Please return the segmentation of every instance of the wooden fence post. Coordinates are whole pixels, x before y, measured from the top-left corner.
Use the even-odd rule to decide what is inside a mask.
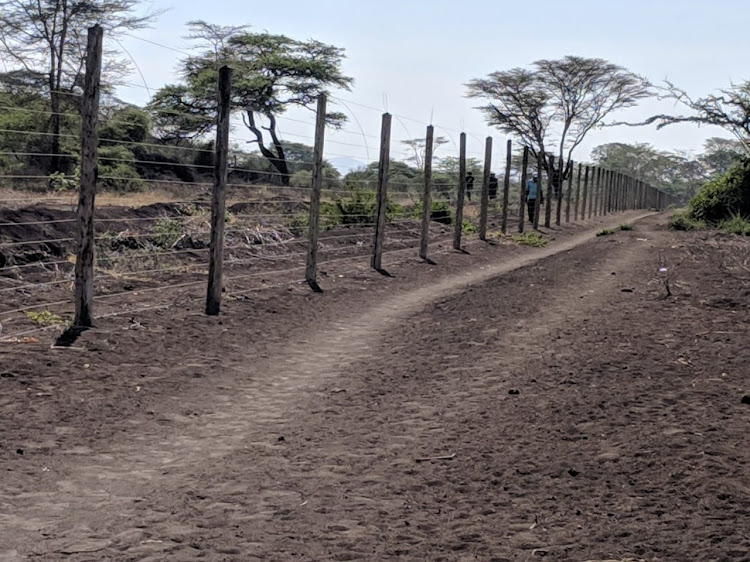
[[[592,186],[591,201],[589,207],[589,219],[595,216],[596,206],[598,200],[600,187],[601,177],[601,168],[597,167],[595,169],[596,182],[594,183],[592,174]]]
[[[466,134],[461,132],[460,139],[459,170],[460,179],[458,195],[457,199],[456,218],[454,230],[454,249],[461,250],[461,245],[463,222],[463,211],[466,183]]]
[[[547,229],[551,227],[552,208],[553,198],[553,180],[555,168],[555,157],[551,155],[548,157],[549,163],[547,167],[548,174],[547,183],[547,198],[545,210],[545,220],[544,225]]]
[[[323,160],[324,142],[326,121],[327,101],[325,94],[319,94],[317,105],[316,123],[314,147],[309,222],[309,236],[306,269],[306,280],[311,289],[316,292],[322,292],[317,282],[317,263],[320,201],[323,181]]]
[[[77,251],[75,269],[75,311],[74,328],[88,328],[93,326],[93,293],[95,250],[95,236],[94,217],[98,159],[98,116],[101,85],[100,81],[102,61],[103,39],[103,30],[98,24],[88,29],[86,60],[86,69],[83,98],[82,112],[80,184],[77,215]]]
[[[384,113],[382,117],[378,177],[378,183],[376,213],[376,219],[373,248],[373,253],[371,263],[372,268],[380,272],[382,271],[382,257],[385,239],[387,200],[387,193],[390,157],[391,122],[393,117],[388,113]]]
[[[486,241],[488,215],[489,197],[489,188],[492,160],[492,149],[493,141],[492,137],[486,137],[484,164],[484,170],[482,187],[480,215],[479,236],[479,240]]]
[[[430,228],[431,210],[432,166],[434,137],[434,126],[428,125],[426,133],[424,164],[424,182],[421,237],[420,242],[420,259],[428,261],[429,230]]]
[[[600,215],[605,216],[607,213],[607,203],[609,190],[610,174],[610,170],[604,170],[604,181],[603,181],[601,198],[600,207]]]
[[[590,166],[586,166],[584,181],[584,185],[582,199],[581,220],[586,220],[586,212],[588,200],[589,184]]]
[[[579,163],[577,176],[576,189],[575,199],[574,216],[574,220],[578,221],[579,217],[580,199],[581,191],[582,175],[583,177],[582,170],[583,164]]]
[[[561,226],[561,219],[563,198],[564,178],[564,173],[566,168],[564,166],[564,160],[565,159],[561,158],[559,164],[559,186],[557,186],[557,193],[556,218],[555,222],[556,226]]]
[[[539,151],[537,158],[537,196],[535,202],[533,228],[537,231],[539,223],[541,211],[541,200],[543,196],[543,166],[544,154]]]
[[[209,270],[206,305],[205,311],[207,315],[218,315],[220,311],[223,282],[222,278],[223,269],[224,236],[225,214],[225,193],[227,180],[231,102],[231,91],[232,71],[229,67],[225,66],[219,70],[219,84],[216,140],[215,147],[214,185],[211,208],[211,234],[209,256]]]
[[[507,229],[507,224],[509,203],[510,183],[510,174],[512,162],[512,140],[508,139],[506,146],[506,164],[504,177],[503,198],[502,221],[502,233],[506,235]]]
[[[571,207],[571,203],[573,184],[573,177],[574,165],[571,161],[570,170],[570,175],[568,179],[568,187],[566,195],[566,210],[565,208],[566,223],[570,223]]]
[[[524,233],[524,228],[525,216],[527,208],[526,191],[526,185],[528,178],[528,172],[529,150],[528,146],[524,146],[523,151],[522,164],[519,207],[518,230],[519,233]]]

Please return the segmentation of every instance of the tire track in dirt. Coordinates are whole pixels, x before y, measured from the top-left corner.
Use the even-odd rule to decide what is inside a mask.
[[[0,514],[0,560],[21,560],[27,555],[41,559],[55,560],[63,551],[71,554],[70,560],[89,560],[120,545],[128,545],[128,556],[138,560],[147,554],[159,559],[160,541],[146,541],[138,552],[129,548],[141,535],[132,529],[131,518],[139,514],[139,505],[146,501],[146,490],[172,486],[186,473],[200,473],[203,463],[231,456],[235,451],[267,446],[267,442],[248,440],[248,428],[262,428],[265,436],[283,424],[290,410],[301,404],[315,389],[336,379],[349,364],[372,357],[382,333],[395,323],[418,311],[428,304],[469,286],[478,284],[583,244],[594,236],[588,232],[547,248],[537,249],[522,257],[455,276],[397,295],[359,314],[343,318],[310,338],[288,347],[285,357],[271,357],[258,361],[251,370],[243,362],[229,367],[247,376],[250,370],[258,375],[241,379],[242,385],[235,388],[218,388],[211,400],[217,402],[216,413],[205,416],[198,423],[175,416],[170,422],[179,426],[166,440],[152,442],[134,432],[133,440],[71,461],[68,467],[74,476],[57,482],[57,491],[37,492],[32,485],[12,496],[0,498],[3,508]],[[259,517],[264,517],[263,498],[259,496]],[[168,518],[168,514],[162,514],[148,524]],[[622,217],[613,217],[610,224],[615,225],[622,221]],[[46,540],[38,542],[40,529]],[[630,220],[636,220],[651,213],[645,213]],[[67,514],[76,514],[68,523]]]

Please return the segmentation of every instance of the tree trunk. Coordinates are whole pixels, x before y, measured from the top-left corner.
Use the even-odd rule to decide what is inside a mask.
[[[275,118],[269,116],[271,123],[271,127],[267,128],[271,134],[274,146],[277,152],[276,154],[264,144],[262,131],[255,124],[254,112],[250,110],[246,110],[247,120],[245,124],[256,137],[259,149],[261,153],[280,174],[282,185],[287,186],[290,184],[290,180],[289,171],[284,152],[275,130],[276,123]]]
[[[60,136],[61,130],[60,99],[59,95],[53,88],[50,93],[50,105],[52,114],[50,121],[51,144],[50,147],[50,158],[47,172],[51,174],[60,171],[65,171],[60,155],[61,153],[61,145]]]

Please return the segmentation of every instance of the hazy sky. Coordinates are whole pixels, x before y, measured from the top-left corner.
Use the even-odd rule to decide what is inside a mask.
[[[181,50],[187,49],[185,22],[196,19],[227,25],[250,24],[252,28],[302,39],[312,38],[346,48],[345,72],[356,80],[352,91],[338,93],[341,98],[376,109],[372,110],[353,104],[338,108],[353,115],[344,132],[328,135],[327,156],[345,155],[364,160],[377,158],[380,113],[387,108],[395,117],[393,157],[403,156],[404,152],[396,143],[403,138],[424,136],[424,126],[431,120],[457,142],[459,129],[467,132],[470,155],[481,156],[484,138],[490,133],[495,139],[496,159],[502,156],[506,136],[495,130],[490,132],[475,106],[478,102],[464,98],[466,81],[492,72],[530,64],[539,58],[558,58],[569,54],[607,59],[657,82],[667,78],[696,97],[750,77],[750,68],[746,64],[750,41],[746,23],[750,22],[750,2],[746,0],[587,0],[521,2],[466,0],[407,1],[383,0],[367,2],[341,0],[249,2],[245,0],[153,0],[152,9],[168,9],[151,30],[139,32],[138,36]],[[706,137],[727,135],[721,129],[680,124],[666,129],[620,127],[592,132],[576,156],[582,161],[593,147],[606,142],[648,142],[661,149],[700,151]],[[135,72],[129,80],[155,88],[174,80],[180,54],[129,37],[123,42],[144,75],[143,81]],[[294,112],[287,115],[311,125],[282,119],[281,128],[287,140],[312,143],[312,112]],[[636,121],[656,113],[675,110],[671,103],[648,101],[615,117]],[[145,88],[129,88],[120,92],[124,100],[142,103],[148,100]],[[249,138],[240,126],[235,128],[233,141]],[[442,155],[455,153],[453,144],[440,148]]]

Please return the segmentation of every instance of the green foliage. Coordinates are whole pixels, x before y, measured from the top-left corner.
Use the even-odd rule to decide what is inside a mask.
[[[720,223],[719,227],[726,232],[733,234],[745,236],[750,236],[750,219],[744,217],[738,214],[733,214],[730,218],[725,220]]]
[[[182,224],[178,220],[167,218],[162,218],[155,222],[151,229],[151,239],[154,244],[163,248],[171,248],[179,239],[182,235]]]
[[[615,234],[616,230],[612,229],[605,228],[598,232],[597,232],[596,236],[598,237],[610,235]]]
[[[63,318],[47,310],[43,310],[38,312],[34,311],[25,311],[25,316],[40,326],[45,327],[65,324],[66,322]]]
[[[464,219],[462,223],[462,232],[466,234],[476,233],[477,232],[477,228],[476,227],[473,223],[468,220]]]
[[[595,163],[607,169],[634,177],[659,190],[674,196],[683,204],[699,190],[709,176],[710,171],[702,161],[687,153],[661,151],[646,143],[627,144],[623,143],[609,143],[595,147],[591,154]]]
[[[361,189],[356,189],[347,197],[342,197],[338,196],[335,200],[336,207],[340,224],[348,226],[353,225],[370,224],[375,221],[376,201],[376,191]]]
[[[750,157],[736,163],[730,167],[729,171],[724,175],[709,181],[701,191],[690,200],[689,213],[691,218],[699,221],[703,221],[709,224],[716,225],[730,218],[735,214],[745,217],[750,217]]]
[[[618,227],[620,231],[630,231],[634,230],[634,226],[631,224],[622,224]]]
[[[122,193],[144,191],[147,185],[135,169],[135,158],[132,151],[126,147],[121,145],[114,146],[104,146],[99,149],[99,176],[98,185],[100,189]]]
[[[76,167],[74,174],[72,176],[67,175],[63,172],[55,172],[50,175],[48,183],[50,190],[54,192],[61,192],[74,190],[78,189],[80,182],[80,168]]]
[[[292,187],[306,188],[310,188],[312,184],[312,172],[307,170],[301,170],[294,173],[291,178],[290,183]]]
[[[449,225],[453,223],[452,210],[451,205],[446,201],[431,201],[430,206],[430,220],[439,223]],[[410,217],[421,220],[423,207],[422,203],[418,203],[412,210]]]
[[[342,73],[343,49],[314,40],[299,41],[282,35],[250,32],[246,26],[233,27],[210,24],[202,21],[189,22],[192,39],[198,42],[200,54],[181,60],[182,83],[165,86],[156,93],[149,106],[153,112],[159,136],[165,139],[195,139],[212,130],[215,122],[218,69],[225,64],[234,69],[232,88],[232,110],[243,115],[243,122],[252,134],[259,151],[281,175],[282,183],[288,184],[290,170],[283,145],[278,138],[276,117],[293,107],[313,107],[319,94],[330,88],[349,89],[354,80]],[[339,125],[346,119],[342,113],[330,113],[327,117],[330,124]]]
[[[288,219],[287,226],[295,237],[299,237],[307,234],[309,227],[309,213],[298,213]]]
[[[691,218],[687,212],[679,212],[681,213],[676,213],[669,219],[668,226],[669,230],[680,231],[687,231],[702,230],[706,228],[706,224],[705,223]]]
[[[535,247],[545,247],[549,241],[538,233],[532,232],[528,233],[518,234],[513,236],[513,240],[518,244],[530,246]]]
[[[150,133],[151,125],[151,120],[149,114],[144,110],[135,106],[126,106],[109,109],[102,122],[99,130],[99,134],[102,144],[110,144],[110,141],[120,141],[141,143],[146,141]]]

